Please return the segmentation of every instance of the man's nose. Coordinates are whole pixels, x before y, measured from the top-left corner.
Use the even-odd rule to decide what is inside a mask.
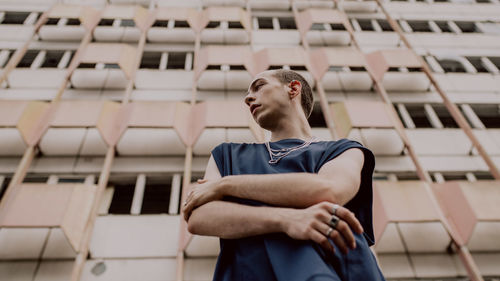
[[[245,102],[248,106],[252,105],[250,104],[256,100],[254,96],[250,93],[245,97]]]

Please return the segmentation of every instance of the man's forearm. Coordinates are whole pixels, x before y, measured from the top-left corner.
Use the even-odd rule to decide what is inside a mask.
[[[335,195],[332,181],[324,178],[316,174],[308,173],[290,173],[288,174],[245,175],[229,176],[225,177],[220,180],[220,191],[223,195],[249,199],[258,201],[277,206],[300,208],[305,208],[323,201],[327,201],[343,205],[346,203]]]
[[[283,232],[282,217],[287,210],[283,208],[249,206],[225,201],[212,201],[194,209],[188,221],[188,229],[191,233],[200,235],[215,236],[222,238],[233,239],[246,237],[270,233]]]

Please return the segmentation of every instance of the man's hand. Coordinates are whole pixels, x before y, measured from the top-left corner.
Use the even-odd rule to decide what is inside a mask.
[[[218,200],[222,199],[223,196],[218,187],[218,181],[215,180],[209,181],[205,179],[199,179],[196,184],[191,185],[191,188],[183,205],[182,211],[184,215],[184,218],[187,222],[194,208],[196,208],[211,201]]]
[[[325,236],[329,231],[330,226],[329,223],[332,217],[334,204],[327,202],[322,202],[305,209],[289,209],[283,219],[283,228],[286,234],[295,239],[302,240],[311,240],[319,244],[327,250],[334,252],[334,247],[329,243],[328,238],[330,238],[341,250],[345,255],[348,251],[348,248],[354,249],[356,246],[352,230],[360,234],[363,232],[363,228],[352,212],[345,208],[340,206],[336,210],[335,214],[340,220],[334,230],[329,232],[329,237]]]

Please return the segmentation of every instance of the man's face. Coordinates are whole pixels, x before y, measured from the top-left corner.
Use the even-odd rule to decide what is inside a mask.
[[[286,111],[290,105],[290,100],[287,93],[287,86],[282,84],[277,78],[273,76],[274,71],[270,71],[260,72],[252,82],[248,90],[245,100],[254,119],[263,129],[272,129],[279,120],[286,115]]]

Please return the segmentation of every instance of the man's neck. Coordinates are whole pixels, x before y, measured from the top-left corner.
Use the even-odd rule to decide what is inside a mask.
[[[271,137],[271,141],[278,141],[284,139],[294,138],[298,139],[307,140],[311,138],[312,134],[311,129],[307,121],[308,120],[302,120],[288,120],[288,122],[283,122],[272,131]]]

